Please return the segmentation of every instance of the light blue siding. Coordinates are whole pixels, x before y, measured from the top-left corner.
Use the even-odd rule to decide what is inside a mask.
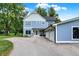
[[[31,34],[29,36],[33,35],[33,31],[34,27],[36,29],[40,28],[38,29],[44,29],[48,27],[48,22],[44,21],[24,21],[23,32],[24,37],[26,34],[26,30],[30,30],[31,32]]]
[[[28,21],[26,22],[25,23],[25,27],[29,27],[36,28],[47,28],[48,27],[48,23],[43,21]],[[28,24],[29,23],[31,24]]]
[[[79,26],[79,20],[77,20],[75,21],[66,23],[58,25],[57,26],[57,39],[56,37],[57,41],[73,41],[72,38],[72,26]],[[76,41],[77,41],[77,40],[76,39]]]
[[[33,12],[33,13],[31,13],[31,14],[25,17],[23,21],[23,36],[25,36],[26,35],[26,31],[29,30],[31,31],[31,34],[30,35],[38,35],[34,33],[40,32],[38,29],[41,29],[41,30],[44,29],[48,27],[48,22],[46,22],[46,19],[39,15],[37,12]],[[38,33],[39,35],[40,33]],[[28,35],[28,34],[27,35]]]

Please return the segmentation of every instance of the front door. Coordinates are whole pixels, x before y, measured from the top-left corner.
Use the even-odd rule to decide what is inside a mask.
[[[39,35],[39,31],[37,30],[33,30],[34,35]]]

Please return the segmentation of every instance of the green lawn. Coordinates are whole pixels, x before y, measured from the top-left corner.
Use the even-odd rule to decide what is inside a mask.
[[[7,38],[16,37],[22,37],[22,33],[20,33],[16,35],[13,34],[15,33],[9,33],[9,35],[7,36],[3,34],[0,34],[0,40]]]
[[[22,34],[14,35],[14,33],[11,33],[7,36],[3,35],[5,34],[0,34],[0,56],[5,56],[9,55],[13,48],[13,43],[7,40],[4,39],[8,38],[17,37],[22,37]]]
[[[9,55],[11,51],[13,48],[13,43],[7,40],[4,39],[9,38],[13,37],[14,36],[10,36],[0,35],[0,56],[5,56]]]
[[[7,40],[4,39],[14,37],[16,37],[12,35],[4,36],[6,35],[1,35],[0,33],[0,56],[5,56],[9,55],[13,48],[13,43]]]
[[[7,38],[10,38],[14,36],[0,36],[0,40]]]
[[[0,40],[0,56],[5,56],[9,55],[11,51],[13,48],[13,43],[7,40]]]
[[[7,38],[18,37],[22,37],[22,33],[18,33],[16,36],[14,33],[9,33],[9,35],[5,36],[7,35],[1,34],[0,35],[0,56],[8,56],[12,50],[13,48],[13,43],[8,40],[5,39]]]

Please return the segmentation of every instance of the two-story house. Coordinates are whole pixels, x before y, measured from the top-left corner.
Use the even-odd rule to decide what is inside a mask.
[[[23,21],[23,36],[27,36],[25,35],[29,36],[36,35],[45,35],[44,29],[48,27],[50,24],[54,23],[54,20],[51,20],[55,18],[50,17],[43,17],[36,12],[35,11],[33,12],[27,16],[26,15]]]

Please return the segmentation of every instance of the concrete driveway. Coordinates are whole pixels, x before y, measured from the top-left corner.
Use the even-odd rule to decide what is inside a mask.
[[[79,56],[79,44],[56,44],[53,42],[51,42],[42,37],[36,36],[34,36],[29,38],[23,37],[17,37],[9,38],[8,40],[12,41],[14,44],[14,48],[10,55],[11,56],[71,56],[69,55],[74,56]]]

